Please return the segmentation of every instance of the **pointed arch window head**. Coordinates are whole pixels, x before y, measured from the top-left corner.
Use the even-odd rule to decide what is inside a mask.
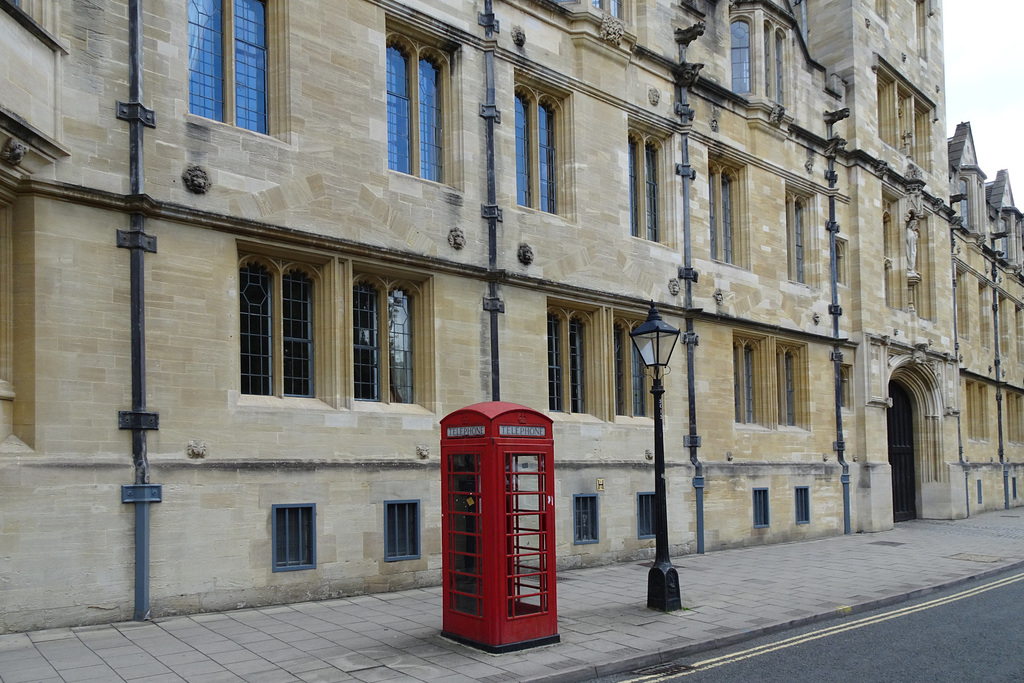
[[[731,41],[731,73],[732,91],[739,93],[745,93],[750,92],[750,78],[751,62],[750,27],[746,21],[739,20],[732,22],[730,29]]]
[[[444,182],[444,146],[443,71],[441,61],[432,56],[434,52],[403,42],[390,43],[386,51],[387,80],[388,169],[421,177],[436,182]]]

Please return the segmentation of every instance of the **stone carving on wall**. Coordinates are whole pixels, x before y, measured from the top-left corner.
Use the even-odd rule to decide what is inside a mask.
[[[668,283],[668,292],[674,296],[679,294],[680,290],[680,283],[678,278],[671,278]]]
[[[709,122],[710,127],[713,132],[718,132],[719,128],[719,122],[721,111],[719,107],[713,105],[712,109],[712,113]]]
[[[835,159],[837,155],[840,151],[844,151],[847,141],[843,138],[839,136],[834,136],[828,140],[824,153],[827,158]]]
[[[654,106],[658,105],[660,101],[661,94],[659,89],[655,87],[650,87],[648,93],[650,103]]]
[[[448,242],[451,247],[456,250],[460,250],[463,249],[466,243],[466,237],[464,232],[459,226],[453,226],[448,233]]]
[[[190,440],[186,446],[186,456],[193,459],[201,459],[206,457],[208,450],[207,444],[200,440]]]
[[[419,459],[428,459],[430,455],[430,445],[420,444],[416,446],[416,454]]]
[[[675,81],[680,87],[689,88],[695,83],[701,70],[704,66],[704,63],[690,63],[685,61],[680,63],[674,68]]]
[[[520,26],[513,26],[511,29],[511,36],[514,44],[519,47],[525,46],[526,36],[524,29]]]
[[[625,26],[624,22],[610,15],[603,15],[599,33],[601,38],[606,41],[615,45],[619,45],[625,32]]]
[[[807,173],[812,173],[813,171],[815,157],[813,149],[808,148],[806,154],[806,159],[804,165],[804,167]]]
[[[907,260],[908,274],[916,273],[916,262],[918,247],[919,232],[918,231],[918,214],[912,207],[905,216],[906,226],[906,256]]]
[[[0,159],[8,163],[13,166],[17,166],[22,160],[27,152],[27,147],[23,144],[11,136],[0,149]]]
[[[776,126],[781,125],[786,111],[784,106],[778,104],[774,104],[769,115],[769,123]]]
[[[885,160],[877,159],[872,164],[872,168],[873,172],[883,180],[890,169],[889,165]]]
[[[181,177],[186,189],[195,194],[203,194],[207,193],[212,184],[209,176],[206,170],[202,167],[198,165],[192,164],[185,169]]]
[[[520,263],[527,266],[533,263],[534,259],[534,253],[532,248],[526,243],[521,243],[518,248],[517,256]]]

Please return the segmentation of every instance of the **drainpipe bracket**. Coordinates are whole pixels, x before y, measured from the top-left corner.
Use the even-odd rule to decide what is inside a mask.
[[[833,444],[833,450],[838,451],[836,452],[841,452],[845,451],[845,441],[835,441]]]
[[[132,485],[122,485],[121,489],[122,497],[122,503],[157,503],[162,502],[162,485],[158,484],[134,484]]]
[[[505,313],[505,308],[504,303],[499,297],[483,297],[483,310],[488,311],[496,311],[500,313]]]
[[[493,219],[499,222],[503,222],[503,213],[501,208],[493,204],[483,204],[481,207],[481,217],[488,220]]]
[[[150,253],[157,253],[157,242],[156,237],[147,235],[143,232],[136,230],[122,231],[124,230],[117,230],[117,245],[119,248],[136,249],[141,249]]]
[[[133,411],[119,411],[118,416],[118,428],[124,430],[130,429],[155,430],[159,430],[159,414],[155,412],[141,411],[131,410]]]
[[[487,104],[481,103],[479,106],[479,116],[486,119],[493,118],[497,124],[501,124],[501,113],[494,104]]]
[[[683,448],[697,448],[701,447],[701,437],[698,435],[683,435]]]
[[[117,101],[116,117],[121,120],[125,120],[130,122],[137,121],[141,122],[144,126],[156,129],[155,112],[138,102],[127,102]]]

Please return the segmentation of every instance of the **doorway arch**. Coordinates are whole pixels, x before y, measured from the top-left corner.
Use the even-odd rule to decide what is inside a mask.
[[[914,450],[914,425],[911,398],[907,391],[896,382],[889,382],[889,393],[892,403],[887,412],[888,440],[888,457],[891,468],[893,513],[894,523],[917,518],[917,493]]]

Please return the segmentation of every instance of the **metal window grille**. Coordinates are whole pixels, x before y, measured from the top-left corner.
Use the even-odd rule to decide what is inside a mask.
[[[283,378],[283,393],[287,396],[313,396],[313,285],[309,278],[300,272],[293,271],[282,276]]]
[[[271,361],[272,357],[271,322],[271,277],[266,269],[258,265],[250,265],[239,269],[240,331],[241,394],[270,395],[272,391]]]
[[[731,61],[732,91],[739,93],[745,93],[750,91],[750,32],[749,25],[742,21],[736,21],[731,24]]]
[[[267,55],[266,10],[264,3],[257,0],[234,0],[235,17],[235,97],[236,123],[240,127],[264,134],[268,133],[267,116]]]
[[[755,528],[763,528],[769,526],[769,497],[767,488],[757,488],[753,490],[753,519]]]
[[[522,206],[530,206],[532,201],[531,184],[531,164],[529,135],[530,125],[528,104],[522,96],[516,95],[515,101],[516,161],[517,195],[517,203]]]
[[[625,331],[623,327],[619,325],[615,325],[613,329],[614,378],[615,385],[614,389],[615,393],[615,411],[616,415],[625,415],[625,385],[624,350],[624,343]]]
[[[645,154],[646,211],[647,223],[647,240],[658,241],[659,237],[658,212],[658,187],[657,164],[657,149],[652,145],[645,145]]]
[[[189,60],[189,111],[194,114],[222,122],[224,115],[224,82],[222,5],[220,0],[189,0],[188,6]]]
[[[638,539],[646,539],[655,537],[656,529],[656,518],[655,495],[653,492],[642,492],[637,494],[637,517]]]
[[[354,387],[354,392],[356,400],[380,401],[380,346],[378,309],[379,305],[379,295],[375,287],[365,283],[355,285],[353,292]]]
[[[809,487],[795,487],[795,515],[797,524],[808,524],[810,520]]]
[[[411,301],[408,295],[398,288],[390,292],[388,300],[389,357],[390,401],[396,403],[413,403],[413,338]]]
[[[387,80],[388,164],[389,169],[405,173],[410,173],[411,144],[409,87],[408,82],[408,58],[395,46],[387,48]]]
[[[631,354],[631,369],[632,389],[633,415],[639,417],[646,416],[646,402],[648,393],[646,383],[645,366],[641,354],[637,351],[636,347],[630,344]]]
[[[273,572],[316,568],[315,543],[315,504],[272,505],[272,524]]]
[[[415,559],[420,558],[419,505],[419,500],[402,500],[398,501],[385,501],[385,561],[395,561]]]
[[[549,314],[547,320],[548,366],[548,377],[549,411],[563,411],[562,374],[561,343],[561,322],[557,315]]]
[[[569,321],[568,331],[569,333],[570,411],[574,413],[582,413],[586,411],[585,386],[584,323],[578,319],[574,318]]]
[[[978,478],[977,483],[977,504],[981,505],[983,503],[982,486],[982,480]]]
[[[638,185],[638,168],[637,141],[631,138],[628,141],[629,198],[630,224],[630,230],[631,236],[640,237],[640,227]]]
[[[540,210],[550,213],[556,213],[557,208],[556,201],[557,185],[555,127],[555,116],[554,111],[551,107],[541,104],[538,108],[539,170],[540,192]]]
[[[442,118],[440,80],[440,69],[427,60],[420,60],[419,65],[420,148],[421,164],[420,173],[423,178],[438,182],[442,182]]]
[[[580,544],[597,543],[599,539],[598,512],[598,502],[596,494],[574,494],[573,499],[574,529],[574,544]]]
[[[1015,500],[1017,497],[1017,478],[1013,476],[1012,481],[1012,496]]]

